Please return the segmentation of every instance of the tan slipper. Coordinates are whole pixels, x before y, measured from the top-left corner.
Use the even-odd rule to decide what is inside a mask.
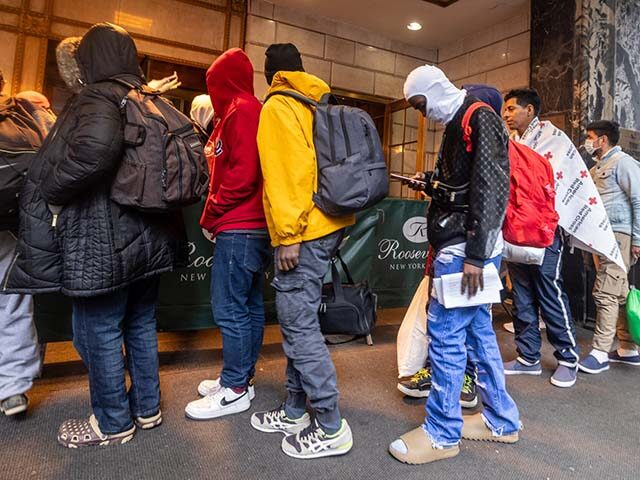
[[[506,435],[495,435],[492,431],[486,424],[480,412],[476,414],[463,417],[464,421],[462,432],[462,438],[467,440],[482,441],[510,444],[518,442],[519,438],[518,432]]]
[[[389,451],[392,456],[398,460],[404,463],[417,465],[429,463],[457,456],[459,453],[459,446],[455,446],[443,448],[434,447],[432,440],[424,430],[421,426],[403,435],[389,446]]]

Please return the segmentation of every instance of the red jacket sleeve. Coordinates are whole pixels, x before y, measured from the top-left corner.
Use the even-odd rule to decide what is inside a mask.
[[[223,142],[229,152],[224,166],[216,164],[216,169],[224,169],[224,176],[216,195],[210,194],[205,207],[206,215],[212,217],[219,217],[248,199],[251,195],[255,195],[256,185],[261,180],[261,175],[257,142],[257,133],[259,118],[259,110],[251,108],[238,108],[225,122],[223,133]]]

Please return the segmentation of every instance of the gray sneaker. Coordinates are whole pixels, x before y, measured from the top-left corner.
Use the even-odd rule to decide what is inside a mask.
[[[9,416],[15,415],[26,411],[28,407],[28,399],[26,395],[22,394],[18,394],[9,397],[5,399],[0,402],[0,412],[4,413],[4,415]]]
[[[550,379],[551,384],[557,387],[562,388],[568,388],[574,386],[577,379],[577,375],[578,367],[568,367],[564,365],[558,365],[558,366],[554,373]]]
[[[504,371],[505,375],[541,375],[542,371],[540,362],[530,365],[523,363],[520,358],[518,358],[512,361],[504,363]]]
[[[305,429],[294,435],[290,435],[284,438],[282,442],[282,450],[288,456],[300,459],[311,459],[332,456],[344,455],[350,451],[353,445],[353,439],[351,430],[346,420],[342,419],[340,430],[334,434],[330,435],[326,434],[320,425],[315,421]]]
[[[288,417],[283,404],[277,408],[269,411],[254,413],[251,418],[251,426],[257,430],[268,433],[272,433],[276,432],[283,433],[287,435],[295,434],[308,427],[311,423],[309,414],[306,411],[299,419],[292,419]]]

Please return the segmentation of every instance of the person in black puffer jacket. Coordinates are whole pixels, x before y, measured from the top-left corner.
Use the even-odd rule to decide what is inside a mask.
[[[146,214],[120,206],[110,200],[110,185],[123,156],[123,123],[119,106],[128,90],[111,79],[120,78],[135,85],[143,84],[135,44],[126,31],[112,24],[97,24],[85,34],[78,49],[77,59],[84,86],[69,102],[50,133],[30,171],[21,198],[21,219],[18,248],[5,287],[8,291],[30,293],[60,292],[72,298],[74,344],[88,369],[93,412],[88,420],[69,420],[61,425],[58,435],[59,442],[70,447],[122,443],[131,439],[137,427],[150,428],[161,422],[155,310],[158,298],[159,274],[187,263],[186,233],[180,216]],[[125,363],[121,348],[124,341],[132,384],[127,394],[125,383]]]

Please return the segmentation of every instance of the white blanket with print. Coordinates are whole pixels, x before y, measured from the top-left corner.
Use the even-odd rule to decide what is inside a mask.
[[[572,244],[578,248],[607,257],[626,271],[616,239],[613,232],[605,209],[596,187],[581,156],[567,135],[548,121],[541,121],[536,117],[529,127],[517,141],[528,146],[549,160],[553,168],[556,179],[556,209],[560,217],[559,224],[569,234],[573,237]]]

